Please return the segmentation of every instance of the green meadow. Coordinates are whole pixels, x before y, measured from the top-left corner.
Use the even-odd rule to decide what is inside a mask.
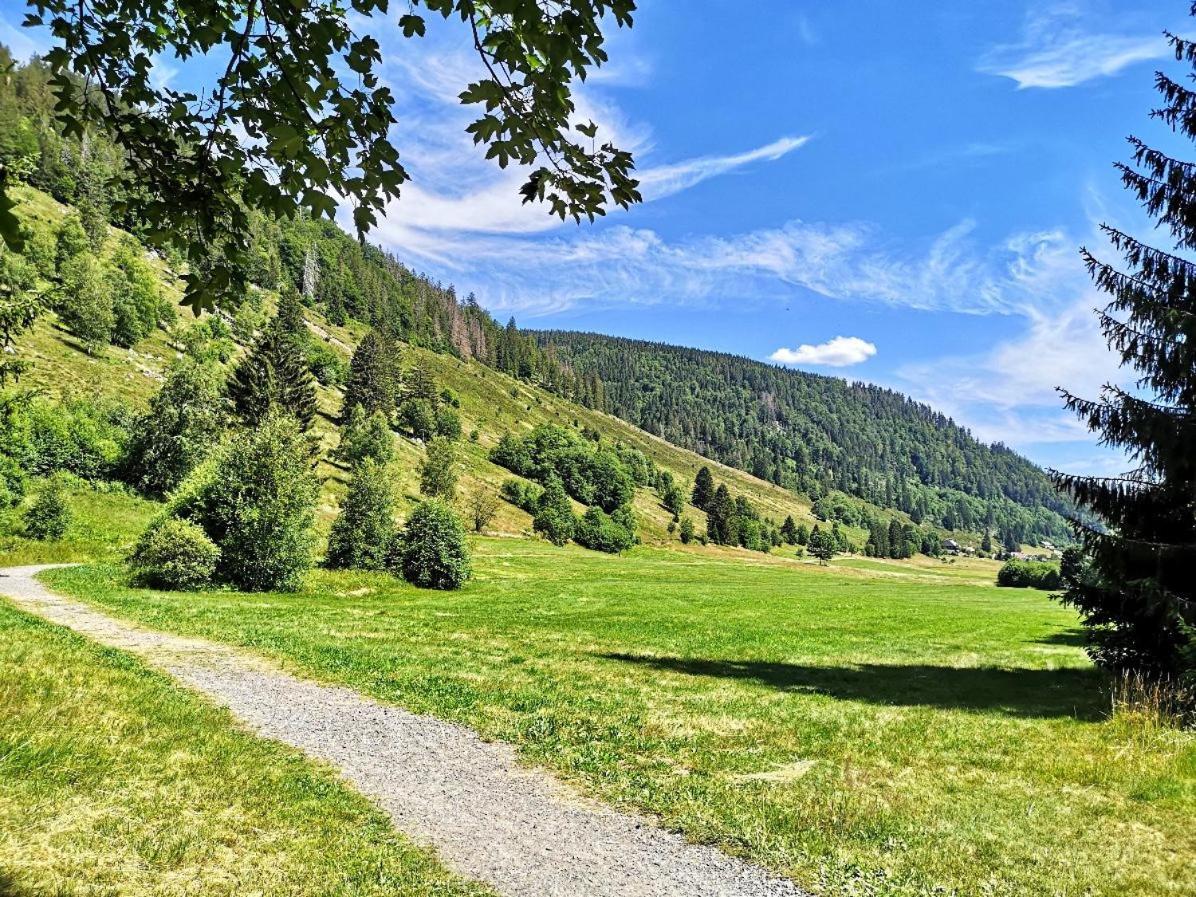
[[[641,547],[620,558],[523,539],[484,538],[474,541],[476,579],[459,594],[421,592],[383,575],[314,573],[299,594],[163,593],[131,588],[121,568],[101,565],[48,572],[46,582],[123,618],[246,647],[304,675],[351,686],[380,699],[470,725],[487,737],[515,743],[528,763],[545,766],[613,805],[654,813],[668,826],[764,864],[820,895],[1184,895],[1196,881],[1196,739],[1145,714],[1111,712],[1109,688],[1084,655],[1074,615],[1040,592],[994,588],[992,561],[894,563],[848,558],[829,567],[744,552],[704,553]]]
[[[395,833],[384,813],[338,782],[334,772],[307,761],[297,752],[239,731],[228,715],[122,652],[110,650],[0,604],[0,893],[6,897],[64,897],[68,895],[122,895],[152,897],[261,894],[426,897],[484,897],[488,890],[450,877],[430,852],[415,848]]]

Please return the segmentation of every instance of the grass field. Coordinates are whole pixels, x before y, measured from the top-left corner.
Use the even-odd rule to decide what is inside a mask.
[[[734,558],[643,548],[617,558],[527,540],[478,539],[476,581],[459,594],[422,593],[382,576],[316,573],[299,595],[167,594],[130,589],[117,568],[100,566],[47,573],[54,587],[151,626],[249,646],[298,671],[474,727],[486,736],[516,743],[528,760],[551,768],[612,803],[652,811],[693,838],[722,844],[827,895],[1182,895],[1196,891],[1196,741],[1192,735],[1107,713],[1108,695],[1080,649],[1074,616],[1039,592],[995,589],[990,562],[895,564],[851,559],[830,569],[744,553]]]
[[[15,507],[0,509],[0,567],[38,563],[58,563],[101,560],[114,562],[123,560],[149,522],[162,506],[158,503],[141,498],[116,485],[95,487],[78,480],[71,481],[64,490],[66,502],[70,510],[70,522],[62,539],[53,541],[34,540],[25,536],[22,515],[46,484],[41,480],[32,480],[23,501]]]
[[[64,897],[68,895],[363,895],[446,897],[487,894],[486,889],[454,880],[428,852],[410,846],[395,834],[385,816],[365,799],[337,783],[333,773],[308,762],[295,752],[235,730],[231,718],[123,653],[106,649],[16,611],[0,598],[0,895],[7,897]]]

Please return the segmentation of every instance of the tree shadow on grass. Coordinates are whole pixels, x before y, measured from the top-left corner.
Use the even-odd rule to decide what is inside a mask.
[[[1085,631],[1079,628],[1074,628],[1068,630],[1057,632],[1035,641],[1039,644],[1078,647],[1084,647],[1087,643],[1087,637]]]
[[[922,706],[982,712],[997,712],[1020,717],[1068,717],[1095,722],[1104,716],[1099,674],[1092,670],[1074,669],[1047,670],[1043,669],[959,668],[942,666],[870,664],[843,666],[815,666],[773,662],[696,659],[608,653],[599,657],[664,671],[699,676],[751,681],[783,691],[826,695],[834,698],[895,706]]]

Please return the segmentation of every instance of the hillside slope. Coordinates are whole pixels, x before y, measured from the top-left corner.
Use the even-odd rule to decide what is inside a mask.
[[[458,444],[462,475],[459,492],[464,495],[478,484],[494,492],[513,474],[489,461],[489,453],[506,432],[521,435],[544,423],[576,430],[587,428],[610,442],[620,442],[641,452],[680,481],[687,494],[699,467],[709,466],[718,481],[753,503],[764,517],[780,522],[788,515],[811,524],[815,522],[809,504],[790,491],[672,445],[613,416],[576,403],[536,383],[514,377],[481,361],[400,341],[400,366],[407,370],[419,364],[431,374],[438,388],[451,390],[458,399],[463,434]],[[158,389],[171,362],[181,354],[187,332],[195,320],[189,311],[179,308],[169,323],[128,348],[109,346],[90,352],[52,311],[18,339],[15,349],[30,365],[19,385],[54,398],[89,397],[112,400],[139,413]],[[313,428],[322,443],[319,471],[325,482],[320,514],[323,527],[334,517],[347,480],[347,471],[327,457],[339,441],[338,422],[343,392],[337,385],[318,387],[319,414]],[[368,330],[366,325],[350,318],[340,325],[331,323],[318,307],[307,307],[304,312],[311,333],[346,364],[354,346]],[[18,215],[30,232],[53,231],[71,214],[71,208],[30,187],[18,188]],[[667,529],[672,517],[653,488],[639,488],[633,504],[643,541],[651,544],[679,543]],[[408,507],[419,499],[418,468],[425,452],[422,442],[396,434],[396,476],[402,503]],[[489,529],[513,536],[531,531],[531,517],[505,501]],[[173,302],[182,292],[168,265],[154,261],[164,295]],[[706,515],[690,505],[685,510],[702,532]],[[273,302],[273,293],[262,291],[267,307]],[[848,530],[861,542],[864,533]],[[732,551],[710,546],[703,551]]]
[[[983,445],[950,418],[889,389],[769,365],[729,354],[587,333],[545,331],[534,333],[541,347],[584,377],[597,376],[603,383],[607,410],[672,442],[818,499],[833,489],[949,530],[975,531],[986,527],[1011,543],[1068,540],[1070,533],[1063,516],[1072,512],[1041,469],[1001,444]]]

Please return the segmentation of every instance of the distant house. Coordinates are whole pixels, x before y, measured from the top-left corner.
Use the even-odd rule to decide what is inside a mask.
[[[952,539],[945,539],[942,544],[943,549],[946,551],[957,553],[960,549],[959,543]]]

